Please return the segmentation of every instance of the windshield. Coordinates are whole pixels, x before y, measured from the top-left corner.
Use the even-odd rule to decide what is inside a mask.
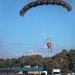
[[[54,74],[60,74],[60,72],[54,72]]]

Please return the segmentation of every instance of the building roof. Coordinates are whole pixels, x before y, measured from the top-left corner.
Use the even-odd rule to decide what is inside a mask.
[[[18,71],[43,71],[45,69],[43,68],[18,68]]]
[[[17,68],[0,68],[0,70],[17,70]]]
[[[23,71],[43,71],[45,69],[43,68],[0,68],[0,70],[12,70]]]

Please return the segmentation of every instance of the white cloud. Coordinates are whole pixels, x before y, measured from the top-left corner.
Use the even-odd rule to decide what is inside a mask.
[[[46,45],[47,44],[43,45],[38,45],[36,49],[38,51],[42,53],[43,52],[47,50],[48,49]]]
[[[39,54],[40,56],[41,53],[34,49],[35,50],[31,49],[33,50],[29,50],[28,53],[30,55],[35,55]]]
[[[15,56],[21,56],[21,54],[15,54]]]

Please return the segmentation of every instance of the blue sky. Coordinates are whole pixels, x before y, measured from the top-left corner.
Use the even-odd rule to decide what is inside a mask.
[[[19,11],[27,4],[36,0],[0,0],[0,58],[17,58],[23,55],[40,54],[45,57],[47,56],[51,56],[62,51],[64,49],[70,50],[71,49],[75,49],[75,0],[64,0],[72,6],[72,10],[73,11],[69,12],[64,7],[55,5],[45,5],[36,7],[31,9],[25,13],[24,17],[22,17],[19,15]],[[48,52],[48,50],[46,46],[46,38],[52,38],[52,52]]]

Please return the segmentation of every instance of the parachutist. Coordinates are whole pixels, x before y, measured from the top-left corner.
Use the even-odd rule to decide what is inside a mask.
[[[47,48],[48,46],[48,51],[51,51],[52,53],[52,45],[51,38],[47,38],[46,40]],[[48,41],[49,40],[51,41]]]
[[[47,44],[48,50],[49,52],[51,49],[51,53],[52,51],[51,44],[53,44],[48,42]]]

